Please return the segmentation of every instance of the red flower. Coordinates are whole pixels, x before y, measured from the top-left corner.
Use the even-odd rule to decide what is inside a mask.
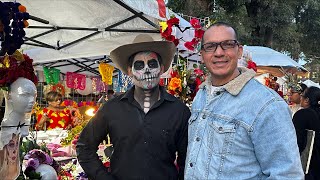
[[[178,72],[177,71],[173,71],[170,73],[171,77],[171,78],[178,77],[179,78],[180,77]]]
[[[172,30],[172,26],[168,26],[166,30],[163,32],[161,32],[161,36],[165,38],[169,36],[171,36]]]
[[[179,19],[175,17],[172,18],[167,21],[168,26],[177,25],[179,25]]]
[[[199,20],[195,18],[192,18],[190,21],[191,26],[196,29],[202,28],[201,27]]]
[[[195,43],[191,41],[189,42],[185,42],[184,45],[188,50],[194,51],[195,45]]]
[[[176,47],[179,43],[179,39],[177,39],[175,38],[173,42],[175,45]]]
[[[108,168],[109,166],[110,168],[110,162],[105,162],[103,165]]]
[[[164,38],[168,41],[170,41],[172,42],[176,39],[175,36],[171,35]]]
[[[201,39],[204,33],[204,30],[200,29],[196,29],[198,30],[195,30],[195,38]]]
[[[253,69],[256,73],[257,71],[257,67],[256,63],[250,60],[249,59],[247,67],[249,69]]]

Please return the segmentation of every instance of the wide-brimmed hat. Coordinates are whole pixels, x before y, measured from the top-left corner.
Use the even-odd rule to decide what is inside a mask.
[[[174,57],[175,52],[176,48],[173,42],[165,41],[155,41],[150,35],[144,34],[139,34],[141,35],[137,35],[131,44],[127,44],[119,47],[110,52],[110,57],[112,61],[124,74],[128,75],[129,57],[136,53],[143,51],[151,51],[156,53],[160,55],[162,60],[162,64],[164,65],[164,71],[167,71]]]

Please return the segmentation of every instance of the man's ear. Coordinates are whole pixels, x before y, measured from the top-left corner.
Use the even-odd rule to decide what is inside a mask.
[[[160,68],[160,74],[166,73],[164,71],[164,65],[162,65],[160,66],[161,70]]]
[[[132,77],[133,76],[132,72],[132,68],[130,67],[127,68],[128,74],[128,76]]]

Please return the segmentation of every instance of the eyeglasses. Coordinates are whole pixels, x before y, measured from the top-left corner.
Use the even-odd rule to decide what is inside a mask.
[[[210,42],[202,45],[202,49],[206,52],[215,52],[218,46],[220,45],[220,47],[224,50],[230,49],[235,47],[239,45],[239,42],[236,40],[224,40],[226,41],[217,42],[219,43]]]

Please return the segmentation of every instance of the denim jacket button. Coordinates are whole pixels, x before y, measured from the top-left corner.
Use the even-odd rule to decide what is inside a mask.
[[[224,129],[221,127],[219,127],[218,130],[221,131]]]
[[[202,118],[205,119],[206,117],[206,115],[203,115]]]
[[[193,167],[193,163],[190,163],[190,167]]]
[[[219,91],[215,93],[217,94],[215,95],[220,95],[221,92]]]
[[[198,137],[197,136],[196,141],[200,141],[200,137]]]

